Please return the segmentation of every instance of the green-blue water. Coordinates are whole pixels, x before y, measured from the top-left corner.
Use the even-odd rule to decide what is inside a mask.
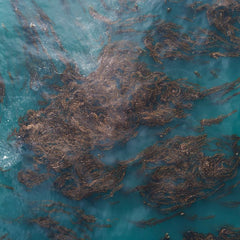
[[[198,201],[190,207],[183,210],[186,215],[176,217],[155,226],[143,228],[138,228],[133,222],[148,219],[155,217],[159,219],[165,217],[155,209],[145,206],[142,199],[138,193],[128,193],[142,177],[137,173],[128,173],[124,181],[124,187],[110,199],[86,199],[79,202],[67,199],[55,191],[50,180],[33,189],[28,190],[17,181],[17,174],[20,169],[30,165],[33,153],[16,145],[14,141],[8,138],[14,128],[18,128],[18,118],[26,113],[30,109],[39,109],[38,103],[42,94],[48,92],[37,78],[30,83],[30,75],[26,65],[30,62],[28,52],[32,52],[33,56],[40,59],[40,65],[32,60],[32,69],[40,75],[47,75],[51,70],[46,58],[42,51],[37,52],[27,41],[10,1],[6,0],[0,0],[0,71],[6,87],[6,94],[3,104],[0,104],[0,167],[6,170],[0,174],[0,236],[7,233],[9,238],[14,240],[41,239],[48,239],[46,232],[28,220],[39,215],[40,210],[37,205],[42,201],[58,201],[81,207],[88,214],[94,214],[100,223],[111,224],[111,228],[96,228],[89,234],[92,240],[126,240],[160,240],[167,231],[173,240],[181,240],[183,232],[190,230],[215,233],[217,229],[226,224],[236,227],[240,227],[239,215],[240,211],[239,207],[232,208],[226,207],[222,203],[226,201],[240,201],[239,187],[235,188],[227,197],[219,199],[214,195],[208,199]],[[92,7],[112,21],[136,17],[147,14],[158,15],[158,18],[177,23],[183,26],[182,31],[190,30],[194,31],[194,27],[208,27],[207,20],[199,15],[192,24],[176,16],[182,17],[186,15],[186,5],[191,3],[191,0],[165,4],[164,1],[155,0],[147,1],[141,0],[137,1],[138,11],[134,12],[124,12],[120,15],[116,13],[120,6],[118,0],[105,0],[110,10],[106,10],[98,0],[83,1],[79,0],[53,1],[35,0],[41,9],[48,15],[53,23],[54,29],[67,52],[60,52],[65,57],[76,63],[81,73],[87,75],[96,69],[98,65],[98,57],[103,47],[107,42],[109,29],[105,23],[93,18],[89,13],[88,8]],[[202,57],[189,62],[179,61],[170,61],[165,65],[164,72],[174,79],[187,77],[189,81],[208,88],[232,81],[240,77],[239,58],[225,58],[211,59],[207,57]],[[223,135],[240,134],[239,95],[224,104],[219,104],[214,100],[210,98],[197,102],[186,119],[180,121],[180,126],[170,133],[170,137],[177,135],[192,135],[200,120],[204,118],[214,118],[222,114],[228,114],[237,108],[238,112],[226,119],[222,123],[206,128],[206,132],[210,138],[219,137]],[[102,161],[110,165],[119,160],[127,160],[157,141],[156,131],[161,130],[141,127],[138,136],[123,146],[117,146],[106,153]],[[28,24],[35,24],[42,42],[60,72],[63,71],[63,67],[57,55],[60,51],[53,36],[48,37],[44,33],[44,23],[38,21],[36,9],[31,1],[19,0],[19,7],[27,20]],[[142,39],[145,31],[151,29],[154,18],[148,18],[142,23],[135,25],[135,29],[140,31],[138,33],[112,34],[112,41],[121,40],[129,40],[137,42],[140,47],[144,47]],[[61,214],[57,216],[58,221],[77,231],[76,226],[69,225],[71,216]],[[210,72],[213,68],[217,73],[219,78],[214,78]],[[196,70],[202,75],[200,79],[192,72]],[[13,187],[13,189],[4,188],[4,184]],[[189,219],[193,215],[198,215],[197,219]],[[171,7],[171,12],[167,13],[167,7]],[[209,219],[202,219],[209,216],[216,216]],[[233,182],[240,180],[240,176],[238,176]],[[164,69],[160,65],[159,72]],[[119,201],[116,205],[111,203]],[[210,61],[204,64],[204,60]],[[150,66],[153,62],[147,62]]]

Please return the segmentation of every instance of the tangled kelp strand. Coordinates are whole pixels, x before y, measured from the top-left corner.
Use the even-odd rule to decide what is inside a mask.
[[[0,76],[0,103],[3,103],[5,95],[5,86],[4,81],[1,75]]]
[[[26,170],[28,171],[20,171],[18,174],[18,180],[20,183],[24,183],[28,188],[32,188],[34,186],[39,184],[43,182],[48,178],[47,174],[40,174],[36,172],[31,170]]]
[[[61,239],[72,240],[76,240],[78,239],[75,232],[63,226],[59,225],[59,223],[51,218],[49,217],[39,217],[39,218],[32,220],[32,222],[38,224],[40,227],[48,229],[48,235],[50,239],[63,240]]]
[[[48,83],[50,83],[49,79],[45,76],[51,76],[52,84],[53,86],[57,84],[54,82],[52,76],[55,76],[54,80],[57,79],[58,71],[55,65],[55,61],[56,62],[48,51],[49,46],[45,46],[45,41],[41,39],[43,33],[49,39],[48,43],[52,42],[51,43],[57,57],[57,61],[63,63],[61,64],[67,65],[69,61],[64,55],[66,51],[63,46],[53,27],[53,23],[47,15],[43,11],[34,0],[30,1],[33,6],[33,9],[36,13],[33,20],[28,19],[24,14],[25,9],[23,8],[17,0],[11,0],[12,7],[17,17],[19,23],[23,31],[20,33],[20,37],[24,37],[26,43],[23,47],[26,56],[25,65],[30,76],[30,88],[36,91],[43,87]],[[33,22],[37,22],[33,26]],[[39,71],[40,68],[43,71]]]
[[[240,233],[239,229],[234,229],[233,227],[227,226],[225,227],[223,227],[219,230],[217,235],[211,234],[212,233],[206,234],[205,234],[189,231],[184,233],[183,236],[183,240],[221,240],[238,240],[240,237]]]
[[[177,213],[175,213],[169,216],[165,217],[162,219],[150,218],[152,219],[145,220],[134,222],[135,225],[142,228],[149,227],[162,223],[173,218],[177,216],[182,215],[182,212],[179,213],[178,211]]]
[[[231,113],[223,115],[218,116],[217,118],[209,119],[202,119],[200,122],[202,130],[204,129],[204,126],[210,126],[216,124],[220,124],[223,120],[227,118],[233,114],[237,112],[237,110],[232,111]]]
[[[7,238],[8,234],[7,233],[5,234],[0,237],[0,240],[10,240],[10,238]]]
[[[39,21],[39,26],[43,26],[42,30],[44,31],[47,36],[49,36],[49,31],[50,33],[51,32],[55,39],[55,40],[59,47],[62,51],[66,51],[63,46],[53,27],[53,24],[51,20],[47,15],[37,4],[34,0],[31,0],[39,16],[38,23]],[[50,28],[50,31],[49,30]]]
[[[46,230],[50,239],[90,239],[89,234],[93,229],[93,227],[97,227],[96,219],[93,215],[88,215],[81,209],[77,207],[70,206],[66,204],[59,202],[50,201],[38,203],[35,210],[36,214],[40,214],[43,216],[37,216],[29,221],[38,225]],[[62,215],[63,215],[69,218],[71,223],[76,226],[74,231],[59,223],[59,222],[55,219]],[[79,238],[78,236],[79,234],[85,238]]]

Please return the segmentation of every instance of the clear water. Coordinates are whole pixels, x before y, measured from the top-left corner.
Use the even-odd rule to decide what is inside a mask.
[[[145,206],[140,196],[136,193],[128,194],[127,191],[135,186],[136,182],[139,177],[138,173],[129,173],[124,181],[124,188],[111,199],[104,200],[88,199],[78,202],[67,199],[54,191],[51,180],[29,191],[17,181],[17,172],[31,163],[32,153],[18,146],[7,138],[14,128],[18,128],[18,118],[26,113],[30,109],[39,109],[38,100],[45,89],[36,79],[30,89],[30,77],[26,67],[27,56],[23,46],[44,62],[44,55],[41,51],[37,53],[26,41],[20,25],[11,5],[10,1],[0,0],[0,71],[6,86],[6,97],[0,107],[0,167],[6,170],[0,174],[0,236],[9,233],[8,238],[18,240],[37,239],[48,239],[46,232],[27,220],[39,213],[37,206],[42,200],[59,201],[83,208],[87,213],[95,215],[99,222],[106,224],[111,223],[112,228],[96,228],[90,235],[93,240],[116,240],[121,239],[156,240],[161,239],[167,231],[172,239],[178,240],[182,239],[182,233],[188,230],[215,233],[218,228],[226,224],[240,227],[239,215],[240,209],[223,206],[222,201],[240,201],[239,188],[235,188],[231,194],[225,198],[219,199],[214,196],[206,200],[201,200],[184,210],[185,215],[176,217],[155,226],[144,228],[138,228],[133,221],[145,220],[155,217],[159,219],[164,218],[157,210]],[[90,6],[112,21],[148,14],[157,14],[162,19],[178,23],[184,26],[183,30],[194,30],[194,24],[198,27],[208,27],[205,18],[199,17],[191,24],[175,16],[185,16],[185,5],[193,1],[183,1],[166,5],[164,1],[154,0],[149,1],[141,0],[137,1],[139,12],[124,13],[120,17],[116,14],[119,4],[117,0],[104,0],[111,10],[105,10],[99,0],[82,1],[78,0],[56,1],[36,0],[37,3],[53,22],[55,31],[67,51],[62,55],[77,64],[82,74],[87,75],[96,69],[100,52],[107,40],[107,25],[91,16],[88,10]],[[208,59],[209,63],[203,63],[203,59],[191,62],[175,61],[165,65],[164,71],[172,78],[186,77],[191,81],[207,88],[235,80],[240,75],[239,58],[221,58],[217,59]],[[218,104],[210,98],[196,103],[189,117],[181,121],[181,125],[172,132],[170,136],[194,134],[193,129],[198,126],[201,119],[206,118],[216,117],[220,114],[226,114],[236,109],[238,110],[240,97],[237,96],[225,104]],[[102,161],[110,165],[119,160],[125,160],[134,156],[144,148],[153,144],[157,139],[155,133],[157,129],[140,128],[138,136],[123,146],[118,146],[106,153]],[[23,0],[19,4],[29,24],[35,24],[42,42],[50,55],[54,60],[59,72],[64,69],[58,60],[56,43],[53,37],[47,37],[43,32],[44,25],[37,21],[35,8],[31,1]],[[210,137],[219,137],[223,135],[240,134],[240,115],[239,111],[217,125],[205,129]],[[150,29],[153,19],[150,18],[135,27],[142,32],[111,36],[113,40],[133,40],[143,47],[143,31]],[[43,75],[51,71],[49,65],[39,65],[33,62],[32,66],[34,70]],[[68,217],[59,215],[58,222],[66,223]],[[192,71],[198,70],[202,77],[198,79]],[[219,77],[215,79],[210,72],[213,68]],[[195,215],[199,215],[197,219],[189,219]],[[168,14],[167,7],[171,7],[172,11]],[[202,219],[209,216],[216,216],[209,219]],[[13,189],[6,188],[5,185],[13,187]],[[118,204],[110,204],[119,200]],[[240,180],[239,176],[234,181]],[[8,75],[10,71],[12,78]]]

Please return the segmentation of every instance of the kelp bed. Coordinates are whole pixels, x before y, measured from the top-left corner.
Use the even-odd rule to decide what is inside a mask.
[[[146,178],[146,183],[135,188],[143,198],[143,203],[164,213],[178,212],[199,200],[204,199],[223,190],[227,181],[235,177],[239,168],[239,137],[235,135],[223,136],[218,139],[210,139],[204,131],[204,127],[220,123],[234,112],[211,119],[203,119],[200,123],[201,127],[194,136],[175,136],[171,138],[164,137],[173,129],[170,124],[191,114],[191,110],[197,102],[210,98],[222,103],[229,101],[239,94],[240,79],[208,89],[204,89],[184,79],[171,79],[164,71],[163,66],[177,60],[190,61],[197,57],[219,58],[224,57],[240,57],[239,18],[240,2],[231,0],[215,1],[211,4],[203,4],[199,1],[187,6],[189,16],[184,19],[188,20],[204,13],[211,28],[185,32],[175,23],[159,20],[160,16],[150,15],[113,21],[98,13],[93,7],[88,8],[91,17],[107,26],[108,38],[99,57],[97,69],[87,76],[81,74],[76,64],[68,55],[54,29],[53,23],[34,0],[30,1],[36,11],[35,22],[45,27],[40,28],[24,15],[24,4],[16,0],[11,0],[12,6],[21,27],[21,36],[31,48],[24,47],[26,58],[26,67],[29,73],[30,82],[29,87],[33,89],[36,84],[46,91],[42,96],[39,110],[29,110],[26,115],[19,119],[19,129],[14,131],[12,135],[16,137],[18,142],[33,151],[32,168],[21,170],[18,174],[18,180],[28,188],[33,188],[49,179],[53,181],[54,189],[70,199],[79,201],[90,198],[111,198],[117,191],[121,191],[127,169],[138,169]],[[73,214],[84,239],[89,239],[87,233],[97,226],[95,217],[87,215],[80,209],[75,210],[60,203],[53,203],[44,206],[45,215],[30,220],[47,231],[50,239],[80,239],[74,231],[61,225],[51,214],[58,211]],[[166,127],[167,131],[161,133],[158,142],[142,151],[135,158],[119,162],[111,167],[101,161],[101,154],[95,156],[94,151],[105,152],[136,137],[140,126],[153,127]],[[134,26],[149,18],[153,18],[153,22],[150,30],[143,33],[142,43],[145,47],[140,47],[137,43],[127,40],[113,41],[112,37],[116,35],[136,33]],[[186,232],[182,238],[186,240],[209,239],[239,240],[239,233],[229,228],[222,228],[217,236]],[[120,16],[126,12],[135,13],[139,11],[137,1],[120,1],[118,10],[112,9],[102,0],[103,8],[107,11],[113,11]],[[60,74],[55,63],[41,39],[42,34],[47,36],[54,46],[58,62],[65,69]],[[4,100],[5,89],[3,81],[0,78],[0,103]],[[154,70],[144,62],[145,58],[151,59],[160,71]],[[143,221],[139,225],[153,225],[157,222]],[[67,1],[60,1],[68,10]],[[202,77],[195,70],[196,77]],[[212,70],[213,78],[218,76]],[[44,73],[37,70],[44,68]],[[170,1],[165,1],[166,6]]]

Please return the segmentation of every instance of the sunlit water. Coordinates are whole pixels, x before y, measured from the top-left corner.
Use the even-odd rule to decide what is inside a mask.
[[[96,228],[90,235],[92,239],[99,240],[103,239],[112,240],[134,239],[139,240],[160,240],[167,231],[172,239],[178,240],[182,239],[182,233],[188,230],[215,233],[217,229],[226,224],[240,227],[239,215],[240,209],[223,207],[222,202],[227,201],[240,201],[239,188],[234,189],[231,195],[225,198],[218,199],[214,196],[206,200],[201,200],[184,210],[185,216],[179,216],[152,227],[138,228],[133,222],[148,219],[155,217],[160,219],[166,217],[159,213],[157,209],[146,207],[138,193],[127,194],[141,179],[140,173],[133,173],[129,172],[125,180],[123,189],[110,199],[104,200],[88,199],[78,202],[67,199],[54,191],[51,181],[46,182],[29,191],[17,181],[17,172],[30,164],[33,153],[16,145],[11,139],[7,139],[14,128],[18,128],[18,118],[26,113],[30,109],[37,109],[40,96],[45,90],[37,80],[30,89],[29,74],[26,69],[26,55],[23,47],[26,43],[21,33],[21,28],[9,0],[0,0],[0,20],[2,24],[0,28],[0,71],[6,86],[6,97],[0,107],[0,167],[6,170],[0,174],[0,235],[9,234],[8,238],[17,240],[38,239],[48,239],[46,233],[41,229],[27,220],[37,214],[37,204],[43,200],[61,201],[85,209],[86,213],[95,215],[100,223],[111,224],[112,228]],[[185,29],[194,31],[193,26],[203,27],[207,26],[206,18],[198,17],[190,27],[186,21],[176,17],[185,15],[184,4],[192,2],[188,0],[178,4],[170,3],[166,6],[163,1],[156,0],[148,1],[138,0],[138,12],[118,16],[114,10],[118,9],[119,5],[117,0],[105,0],[111,10],[105,10],[99,0],[83,1],[74,0],[62,1],[52,1],[36,0],[38,4],[51,19],[56,32],[67,51],[64,55],[77,64],[82,74],[87,75],[96,69],[100,52],[108,38],[106,24],[98,20],[92,18],[88,11],[90,6],[113,21],[119,18],[125,19],[146,14],[157,14],[163,19],[181,24]],[[240,74],[239,59],[219,58],[206,63],[201,59],[190,62],[176,61],[169,61],[164,70],[171,78],[187,77],[191,82],[197,83],[204,87],[211,87],[235,80]],[[180,121],[180,127],[171,132],[170,136],[181,135],[193,135],[201,119],[215,117],[221,114],[227,114],[234,110],[239,108],[239,96],[223,105],[210,98],[197,103],[187,118]],[[161,129],[140,128],[138,136],[123,146],[118,146],[106,153],[102,161],[110,165],[120,160],[125,160],[134,156],[146,147],[156,142],[157,138],[155,133]],[[225,120],[220,124],[205,129],[209,137],[219,137],[223,135],[240,134],[240,113],[238,112]],[[149,18],[142,24],[136,25],[136,29],[143,31],[137,34],[131,33],[111,36],[114,41],[124,39],[136,41],[142,47],[144,46],[142,40],[144,30],[150,29],[153,19]],[[45,28],[35,19],[36,11],[30,0],[19,1],[27,21],[36,25],[38,29]],[[40,34],[41,39],[51,56],[56,62],[59,72],[63,69],[58,62],[53,39]],[[48,66],[39,66],[32,64],[39,73],[48,71]],[[219,75],[216,79],[209,73],[213,68]],[[59,215],[58,221],[64,223],[67,217]],[[193,70],[197,70],[201,74],[201,78],[196,77]],[[193,215],[198,215],[198,219],[189,219]],[[167,7],[171,7],[172,11],[168,14]],[[203,219],[209,216],[216,216],[207,220]],[[6,189],[5,185],[13,187]],[[118,200],[118,204],[112,204]]]

